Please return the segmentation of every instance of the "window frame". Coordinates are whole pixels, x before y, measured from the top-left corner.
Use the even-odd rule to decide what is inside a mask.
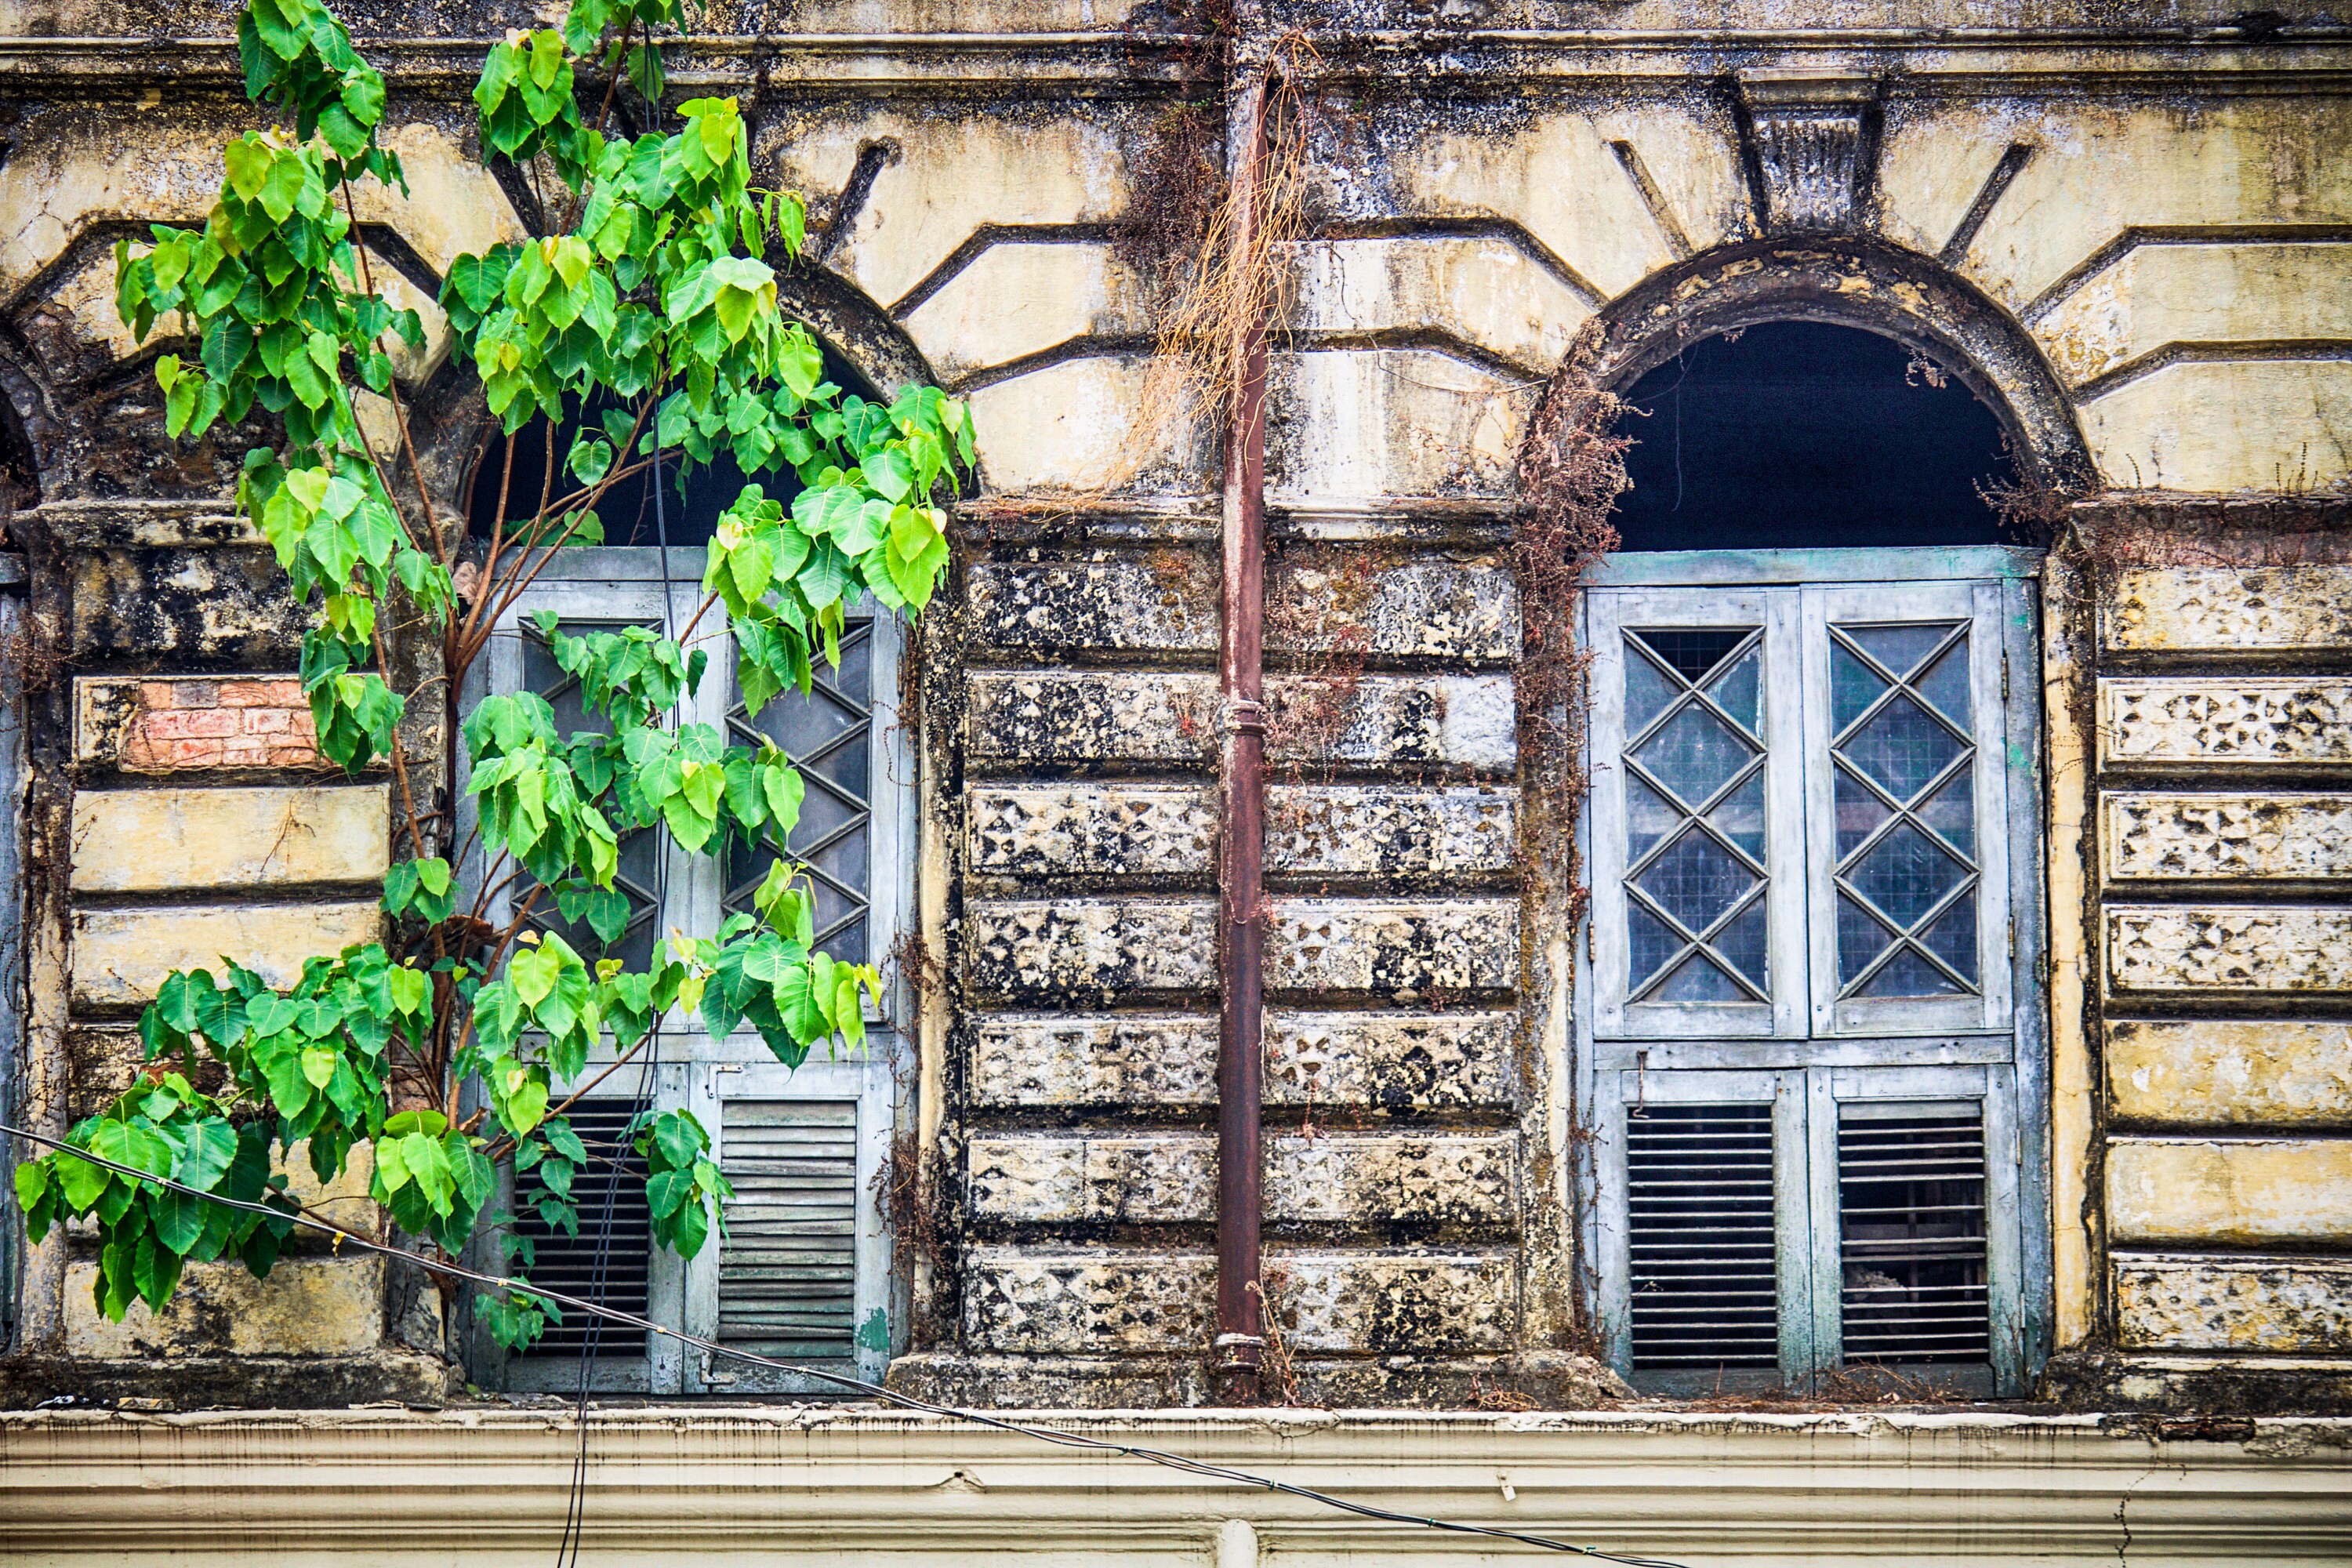
[[[1649,552],[1612,556],[1593,574],[1580,609],[1593,660],[1586,746],[1591,800],[1574,828],[1592,889],[1584,942],[1572,944],[1573,1100],[1554,1112],[1565,1138],[1582,1121],[1594,1157],[1579,1183],[1580,1244],[1596,1267],[1588,1285],[1607,1355],[1643,1387],[1662,1394],[1706,1394],[1717,1380],[1636,1373],[1632,1369],[1625,1113],[1646,1093],[1649,1103],[1702,1103],[1737,1085],[1729,1102],[1775,1103],[1775,1221],[1801,1224],[1802,1281],[1780,1268],[1783,1363],[1772,1383],[1795,1384],[1832,1364],[1843,1340],[1835,1106],[1848,1100],[1901,1100],[1940,1081],[1935,1101],[1970,1098],[1940,1072],[1980,1073],[1983,1083],[1990,1362],[1984,1392],[2011,1395],[2026,1389],[2051,1349],[2048,1021],[2042,968],[2047,920],[2041,849],[2044,811],[2037,584],[2042,552],[2006,548],[1895,549]],[[1835,613],[1834,591],[1858,590],[1874,617],[1885,604],[1939,604],[1967,594],[1976,688],[1979,842],[1999,847],[2007,907],[2006,931],[1979,910],[1987,992],[2003,982],[1999,1026],[1815,1027],[1813,868],[1807,864],[1798,1026],[1787,1035],[1662,1027],[1624,1012],[1622,770],[1612,764],[1622,740],[1622,632],[1626,626],[1704,623],[1629,607],[1635,587],[1654,605],[1673,605],[1688,590],[1721,595],[1782,588],[1802,616],[1808,589],[1823,616]],[[1807,799],[1803,836],[1831,822]],[[1802,684],[1826,693],[1826,640],[1817,639],[1822,677]],[[1948,1363],[1933,1369],[1939,1381],[1965,1383]],[[1982,784],[1986,768],[1998,775],[1998,795]]]
[[[856,1104],[856,1322],[881,1309],[890,1326],[888,1346],[853,1342],[856,1376],[878,1381],[904,1331],[905,1310],[876,1183],[900,1122],[910,1114],[900,1088],[911,1069],[910,991],[896,957],[914,918],[917,759],[899,690],[906,630],[902,618],[868,600],[850,611],[870,618],[866,956],[883,973],[882,995],[866,1003],[867,1037],[859,1055],[835,1059],[814,1054],[797,1069],[784,1068],[755,1032],[744,1029],[719,1042],[675,1009],[657,1025],[652,1104],[656,1110],[690,1109],[709,1132],[723,1164],[722,1100],[742,1099],[848,1102]],[[523,618],[551,607],[569,622],[682,626],[700,603],[703,546],[572,546],[548,552],[537,577],[499,618],[486,653],[470,673],[466,703],[523,686]],[[711,1374],[703,1353],[664,1335],[650,1335],[646,1356],[599,1356],[590,1369],[591,1391],[657,1394],[718,1393],[846,1394],[822,1380],[766,1374],[756,1389]],[[716,1229],[696,1259],[685,1260],[656,1246],[649,1263],[651,1317],[708,1338],[717,1327],[719,1240]],[[663,835],[667,886],[656,916],[656,941],[673,928],[714,931],[722,911],[728,875],[720,858],[686,853]],[[732,645],[724,622],[706,616],[692,643],[710,655],[699,692],[682,701],[678,721],[710,723],[725,736],[737,698]],[[488,1376],[511,1389],[569,1393],[578,1388],[578,1356],[508,1355],[477,1331],[475,1360]],[[554,1086],[557,1100],[614,1064],[615,1052],[600,1041],[579,1079]],[[625,1068],[590,1092],[598,1098],[633,1097],[638,1089]],[[471,833],[475,821],[462,775],[458,784],[460,840]],[[491,1244],[477,1261],[502,1273],[503,1255]],[[513,906],[506,894],[493,900],[493,918],[502,923]],[[479,850],[466,871],[476,887],[486,868]]]

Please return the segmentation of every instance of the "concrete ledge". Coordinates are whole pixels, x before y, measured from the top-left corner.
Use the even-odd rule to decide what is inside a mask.
[[[1987,1413],[1690,1414],[1644,1410],[1521,1415],[1272,1410],[1043,1415],[1054,1427],[1175,1452],[1406,1511],[1538,1531],[1618,1552],[1712,1564],[1935,1563],[1996,1568],[2055,1562],[2336,1563],[2352,1552],[2352,1423],[2302,1419],[2166,1426],[2161,1422]],[[693,1407],[596,1411],[586,1432],[586,1555],[604,1561],[953,1564],[1202,1564],[1225,1520],[1247,1521],[1265,1558],[1369,1568],[1501,1560],[1425,1530],[1349,1517],[1307,1500],[940,1418],[856,1409]],[[569,1413],[482,1408],[425,1414],[389,1410],[147,1415],[59,1411],[0,1415],[0,1531],[15,1562],[52,1565],[316,1562],[348,1553],[384,1566],[542,1564],[565,1520],[581,1436]]]
[[[72,998],[78,1008],[134,1007],[152,999],[164,977],[173,969],[217,968],[224,956],[249,966],[274,986],[290,985],[299,976],[303,959],[374,940],[381,932],[382,913],[377,901],[230,905],[197,908],[81,910],[73,917]]]

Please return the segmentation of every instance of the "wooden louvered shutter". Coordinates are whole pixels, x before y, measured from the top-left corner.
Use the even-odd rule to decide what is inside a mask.
[[[855,1102],[730,1100],[723,1105],[722,1170],[736,1191],[726,1205],[727,1232],[721,1246],[718,1298],[719,1342],[761,1354],[799,1362],[847,1363],[854,1357],[856,1107]]]

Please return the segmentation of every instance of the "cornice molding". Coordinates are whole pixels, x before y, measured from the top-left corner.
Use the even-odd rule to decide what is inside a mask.
[[[2352,91],[2352,31],[2261,42],[2189,31],[2018,33],[1988,28],[1682,32],[1587,30],[1331,30],[1315,39],[1327,79],[1466,84],[1486,78],[1580,80],[1622,88],[1676,89],[1738,68],[1883,77],[1889,98],[1927,92],[2098,92],[2189,86],[2220,93]],[[701,36],[667,46],[671,83],[681,91],[731,85],[813,86],[846,93],[921,84],[1090,84],[1137,88],[1198,76],[1214,41],[1181,33],[1058,32],[927,32]],[[88,87],[228,89],[238,85],[234,40],[225,37],[0,37],[0,78],[21,86],[55,79]],[[469,87],[493,37],[360,38],[359,47],[400,85]]]
[[[1717,1415],[1645,1411],[1526,1415],[1276,1411],[1025,1415],[1027,1421],[1178,1452],[1402,1510],[1544,1531],[1614,1552],[1722,1563],[1767,1558],[1856,1565],[1894,1557],[1985,1563],[2134,1557],[2327,1561],[2352,1555],[2352,1421],[2274,1419],[2232,1426],[2233,1440],[2165,1440],[2154,1419],[1978,1414]],[[595,1411],[589,1419],[585,1539],[589,1552],[635,1562],[751,1552],[838,1560],[843,1552],[889,1552],[892,1562],[978,1563],[1051,1552],[1202,1552],[1224,1520],[1247,1520],[1266,1549],[1362,1562],[1424,1561],[1441,1537],[1336,1513],[1303,1500],[948,1420],[862,1410],[655,1408]],[[0,1533],[12,1559],[65,1564],[362,1552],[377,1563],[539,1563],[563,1524],[580,1436],[568,1411],[356,1409],[163,1415],[56,1412],[0,1415]]]

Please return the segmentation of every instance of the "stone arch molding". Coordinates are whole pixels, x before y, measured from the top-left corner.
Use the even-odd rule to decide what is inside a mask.
[[[2027,483],[2050,489],[2079,489],[2094,483],[2095,470],[2074,409],[2039,347],[2019,322],[1979,289],[1935,262],[1878,241],[1809,235],[1794,239],[1767,239],[1719,247],[1653,274],[1601,310],[1594,320],[1600,345],[1592,372],[1602,384],[1622,391],[1655,366],[1704,338],[1773,321],[1803,321],[1858,328],[1888,337],[1930,357],[1961,381],[1999,416]]]

